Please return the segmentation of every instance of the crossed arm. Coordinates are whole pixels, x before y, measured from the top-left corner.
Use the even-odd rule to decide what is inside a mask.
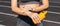
[[[26,13],[30,13],[30,11],[28,11],[21,9],[23,8],[18,8],[17,1],[18,0],[11,0],[11,5],[12,11],[17,13],[18,14],[27,16],[27,14],[22,13],[25,11]],[[48,8],[49,4],[48,5],[48,0],[42,0],[42,4],[44,4],[40,6],[35,8],[34,8],[33,12],[34,11],[38,12],[47,8]],[[38,16],[36,13],[34,14],[31,12],[34,16],[30,16],[30,15],[28,16],[33,18],[37,20],[36,21],[39,20]],[[38,19],[36,19],[37,17]],[[35,17],[36,18],[34,18],[34,17]],[[38,21],[38,22],[39,22],[40,21]]]
[[[11,5],[12,11],[18,13],[16,14],[25,15],[27,14],[23,14],[22,10],[23,12],[22,8],[18,8],[17,1],[18,0],[11,0]],[[42,10],[47,9],[49,7],[49,3],[48,0],[42,0],[42,5],[38,7],[34,8],[35,9],[31,11],[33,11],[38,12]],[[28,10],[28,12],[29,12],[29,11]]]
[[[42,5],[38,7],[34,8],[35,9],[31,11],[33,11],[38,12],[42,10],[47,9],[49,6],[49,1],[47,0],[42,0]],[[11,5],[12,11],[17,12],[19,14],[18,12],[21,10],[17,7],[18,5],[17,4],[17,0],[11,0]],[[20,13],[22,13],[21,11]]]

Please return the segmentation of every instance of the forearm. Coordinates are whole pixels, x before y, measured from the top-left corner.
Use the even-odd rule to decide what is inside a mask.
[[[47,0],[42,0],[42,5],[40,5],[40,6],[33,9],[33,11],[38,12],[42,10],[47,9],[49,6],[49,1]]]
[[[49,0],[42,0],[42,5],[40,7],[36,7],[39,9],[36,10],[40,11],[48,8],[49,6]]]
[[[38,12],[48,8],[48,6],[46,5],[42,5],[38,7],[37,6],[34,10],[33,8],[33,11]]]
[[[27,16],[27,14],[25,14],[23,10],[19,9],[16,9],[12,10],[12,11],[20,15],[22,15]]]

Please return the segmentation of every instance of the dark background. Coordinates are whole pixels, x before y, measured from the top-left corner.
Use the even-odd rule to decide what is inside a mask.
[[[16,26],[17,16],[17,14],[13,13],[11,10],[10,6],[11,6],[10,2],[12,1],[9,0],[0,0],[0,25],[11,26]],[[43,19],[44,26],[60,26],[60,12],[59,14],[60,10],[60,0],[49,0],[50,7],[49,5],[47,17],[44,21]],[[15,14],[16,15],[11,15],[11,14]],[[56,12],[56,13],[55,14],[55,12]],[[46,22],[46,20],[47,20],[47,21]],[[54,22],[53,23],[53,21],[54,21]]]

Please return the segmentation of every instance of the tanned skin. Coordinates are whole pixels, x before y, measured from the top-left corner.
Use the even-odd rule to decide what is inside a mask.
[[[31,7],[29,4],[28,6],[24,5],[20,5],[20,9],[19,7],[18,9],[17,0],[11,0],[11,5],[12,11],[20,15],[28,16],[32,19],[35,18],[33,19],[37,21],[38,24],[40,21],[39,17],[37,13],[30,12],[29,9],[30,8],[31,8],[35,9],[30,11],[33,11],[38,12],[48,8],[49,7],[49,3],[48,0],[42,0],[42,5],[40,7],[39,4],[31,4]],[[26,13],[21,12],[24,11]],[[32,6],[33,6],[34,7],[32,7]],[[29,13],[29,14],[28,15],[28,13]]]

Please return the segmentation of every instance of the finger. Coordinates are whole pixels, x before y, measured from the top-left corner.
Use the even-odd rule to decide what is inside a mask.
[[[41,23],[41,21],[39,15],[37,15],[38,19],[39,19],[39,23]]]
[[[39,20],[37,14],[33,14],[31,17],[34,22],[39,23]]]
[[[40,21],[38,16],[37,15],[36,19],[38,22],[39,24],[39,20]]]
[[[38,14],[39,19],[39,23],[41,23],[41,21],[39,16]]]
[[[38,21],[39,19],[39,18],[37,14],[35,16]]]
[[[31,15],[33,21],[37,23],[39,21],[37,21],[35,16],[34,13],[32,17]]]
[[[37,23],[38,22],[34,17],[33,20]]]
[[[37,16],[35,14],[33,18],[36,22],[39,22],[39,20]]]
[[[40,18],[38,14],[34,14],[35,19],[34,17],[35,21],[37,21],[37,23],[41,23]]]
[[[37,16],[34,18],[38,21],[39,21],[38,17]]]
[[[35,18],[38,22],[39,24],[40,20],[40,19],[38,15],[37,16],[37,13],[35,17],[37,18]]]

